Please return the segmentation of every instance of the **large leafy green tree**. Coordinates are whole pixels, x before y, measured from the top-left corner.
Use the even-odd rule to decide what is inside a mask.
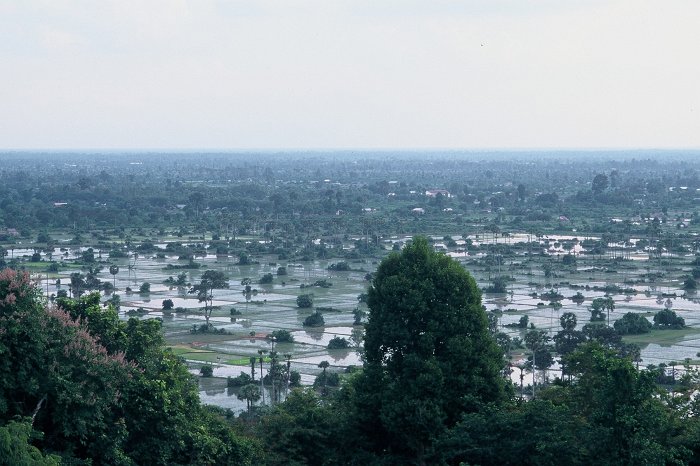
[[[368,293],[369,320],[366,326],[364,371],[355,381],[356,425],[370,450],[395,457],[425,458],[435,439],[447,428],[455,424],[464,413],[478,411],[484,404],[501,402],[509,397],[507,385],[500,372],[503,366],[502,352],[489,332],[487,317],[481,306],[481,295],[473,278],[460,264],[444,254],[434,252],[425,238],[418,237],[400,253],[393,253],[380,264]]]
[[[647,333],[652,329],[652,325],[647,318],[640,314],[631,312],[628,312],[620,319],[614,322],[614,328],[622,335]]]
[[[43,451],[57,453],[71,464],[81,464],[84,459],[96,464],[130,465],[137,464],[169,465],[188,464],[252,464],[255,446],[235,436],[218,414],[211,412],[199,403],[196,383],[180,360],[165,348],[160,321],[131,319],[127,322],[120,321],[114,309],[102,309],[98,293],[86,295],[77,300],[59,299],[55,308],[45,309],[27,274],[8,270],[0,272],[0,427],[13,418],[30,418],[30,428],[43,433],[43,439],[31,441]],[[8,424],[7,431],[22,443],[22,438],[15,435]]]
[[[250,446],[226,433],[222,438],[206,425],[219,425],[215,415],[209,413],[199,404],[197,384],[177,357],[163,348],[165,344],[160,321],[131,319],[127,322],[120,321],[116,312],[110,309],[104,311],[99,304],[99,294],[90,294],[78,300],[63,300],[59,302],[74,318],[86,321],[91,331],[109,348],[123,352],[125,359],[135,365],[135,370],[122,388],[122,415],[126,429],[123,449],[128,457],[138,459],[139,464],[225,464],[232,462],[249,460]]]
[[[85,322],[73,319],[69,313],[59,308],[45,309],[41,303],[36,289],[26,273],[5,270],[0,273],[0,382],[0,422],[17,417],[31,416],[33,428],[44,433],[43,447],[68,457],[91,458],[99,463],[128,464],[120,448],[126,431],[120,417],[123,400],[119,394],[135,369],[119,351],[110,352],[88,329]]]

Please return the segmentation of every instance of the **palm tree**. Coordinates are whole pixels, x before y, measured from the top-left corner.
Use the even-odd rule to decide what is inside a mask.
[[[251,378],[254,382],[255,372],[255,365],[257,361],[257,359],[255,356],[251,356],[249,360],[250,361],[251,371]]]
[[[134,283],[137,283],[137,279],[135,266],[138,258],[138,253],[134,253],[132,257],[133,257],[133,265],[130,261],[128,264],[129,280],[131,277],[132,270],[133,271],[134,277]]]
[[[261,398],[261,392],[257,385],[251,383],[242,387],[237,394],[237,398],[240,400],[246,400],[248,413],[250,413],[252,408],[253,403]]]
[[[520,382],[520,398],[522,401],[523,397],[523,386],[524,374],[523,372],[525,368],[522,364],[518,364],[520,365],[515,366],[520,372],[519,376]],[[534,376],[533,379],[534,381]]]
[[[251,287],[252,281],[251,279],[246,277],[242,279],[241,284],[244,288],[243,293],[245,297],[246,301],[246,307],[245,309],[247,313],[248,308],[248,304],[251,298]]]
[[[75,272],[70,275],[71,282],[70,289],[71,293],[71,297],[78,298],[82,295],[85,285],[85,281],[83,275],[79,272]]]
[[[271,404],[279,401],[280,394],[281,372],[281,367],[278,363],[277,352],[271,350],[269,354],[271,359],[270,363],[270,367],[268,373],[270,377],[271,389],[272,390],[271,397]]]
[[[113,275],[113,287],[116,291],[116,275],[117,275],[119,271],[119,267],[116,265],[111,265],[109,268],[109,273]]]
[[[676,372],[675,368],[678,363],[674,360],[669,363],[672,369],[672,381],[674,385],[676,381]]]
[[[286,360],[287,364],[286,365],[286,391],[285,396],[288,396],[290,380],[290,376],[291,358],[292,355],[290,353],[286,353],[283,355]]]
[[[263,355],[268,351],[264,350],[260,349],[261,350],[258,350],[259,357],[260,371],[261,389],[263,404],[265,403],[264,388],[263,366],[264,357]]]
[[[323,386],[322,390],[322,394],[325,395],[326,393],[326,389],[327,375],[326,370],[330,365],[328,361],[324,360],[318,364],[318,368],[322,368],[323,371],[321,377],[322,375]]]
[[[605,298],[604,305],[605,310],[606,308],[607,314],[607,324],[609,327],[610,323],[609,318],[610,312],[614,311],[615,307],[614,301],[612,297],[609,296]]]

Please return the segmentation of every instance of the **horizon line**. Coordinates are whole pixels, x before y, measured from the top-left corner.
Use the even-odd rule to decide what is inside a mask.
[[[245,148],[174,148],[170,147],[154,148],[135,148],[131,147],[117,148],[92,147],[76,148],[0,148],[0,153],[21,153],[34,152],[57,153],[93,153],[97,152],[120,153],[235,153],[252,152],[285,153],[320,152],[416,152],[501,152],[571,152],[646,152],[655,151],[659,152],[682,151],[700,151],[700,147],[592,147],[499,147],[449,148],[434,147],[418,148],[396,147],[363,147],[349,148],[319,147],[297,148],[257,148],[253,147]]]

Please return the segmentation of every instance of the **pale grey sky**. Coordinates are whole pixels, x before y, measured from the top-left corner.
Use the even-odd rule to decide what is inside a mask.
[[[700,0],[241,0],[81,0],[0,0],[0,148],[134,148],[215,149],[266,148],[459,148],[700,147]]]

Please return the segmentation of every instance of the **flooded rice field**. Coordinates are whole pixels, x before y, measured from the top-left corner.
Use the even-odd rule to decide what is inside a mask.
[[[186,263],[175,256],[131,253],[127,258],[110,260],[120,269],[112,276],[108,264],[96,275],[100,280],[113,284],[120,299],[121,317],[161,318],[167,340],[190,365],[193,373],[197,373],[201,364],[211,364],[215,370],[213,379],[201,379],[201,400],[240,411],[246,403],[237,399],[235,389],[226,388],[226,377],[234,377],[249,370],[248,359],[271,350],[271,341],[264,337],[276,330],[288,330],[295,342],[277,344],[278,353],[290,355],[291,368],[300,372],[302,383],[311,384],[320,370],[317,365],[325,360],[330,363],[330,370],[339,372],[361,364],[361,326],[354,326],[353,309],[365,307],[357,299],[369,286],[365,276],[375,270],[380,258],[347,261],[351,271],[333,271],[328,268],[342,259],[316,260],[302,263],[279,260],[276,256],[256,256],[256,264],[240,265],[237,257],[209,255],[194,258],[199,268],[185,269]],[[509,276],[506,293],[496,294],[484,293],[483,300],[486,311],[498,311],[500,331],[522,339],[526,330],[513,327],[525,314],[534,328],[546,330],[552,336],[560,330],[559,318],[567,311],[576,314],[579,329],[590,320],[589,307],[593,299],[606,296],[605,287],[616,286],[625,292],[610,293],[616,306],[609,316],[611,325],[627,312],[639,313],[651,320],[654,313],[665,308],[671,309],[684,319],[689,328],[655,341],[654,332],[635,342],[641,346],[641,365],[668,364],[673,361],[697,360],[700,349],[700,299],[684,292],[678,279],[649,281],[650,272],[662,272],[669,268],[688,269],[687,259],[667,257],[665,265],[650,260],[645,251],[631,251],[613,272],[609,266],[599,264],[600,258],[579,256],[575,267],[561,267],[561,253],[581,253],[579,241],[586,237],[564,236],[536,238],[527,234],[515,234],[505,239],[484,234],[467,238],[453,237],[458,249],[447,252],[473,273],[481,289],[491,285],[496,276]],[[209,320],[219,333],[202,333],[198,330],[206,321],[198,297],[188,293],[189,286],[168,286],[182,273],[187,284],[196,284],[207,269],[224,272],[229,279],[229,289],[213,289],[213,311]],[[472,254],[463,248],[468,243],[512,244],[538,241],[548,253],[533,257],[523,251],[499,260],[497,264],[484,265],[484,253]],[[48,296],[70,288],[70,274],[78,270],[69,266],[55,273],[34,275]],[[56,248],[52,254],[43,253],[44,260],[67,260],[80,256],[85,248],[66,249]],[[326,325],[316,328],[303,327],[303,321],[314,309],[322,312]],[[327,350],[327,344],[336,336],[346,338],[351,346],[343,350]],[[313,309],[300,309],[296,304],[300,294],[313,294]],[[565,297],[554,306],[541,294],[553,289]],[[387,248],[406,241],[409,237],[396,237],[387,242]],[[16,248],[11,254],[31,255],[33,250]],[[273,274],[272,284],[257,283],[266,274]],[[569,298],[578,292],[585,300],[578,304]],[[138,292],[143,283],[150,283],[149,293]],[[164,300],[172,300],[172,309],[164,310]],[[514,370],[513,382],[520,383],[519,374]],[[277,275],[280,267],[285,267],[286,275]],[[112,293],[103,293],[104,302],[111,298]],[[533,381],[529,373],[524,380],[525,385]],[[96,257],[107,255],[96,251]]]

